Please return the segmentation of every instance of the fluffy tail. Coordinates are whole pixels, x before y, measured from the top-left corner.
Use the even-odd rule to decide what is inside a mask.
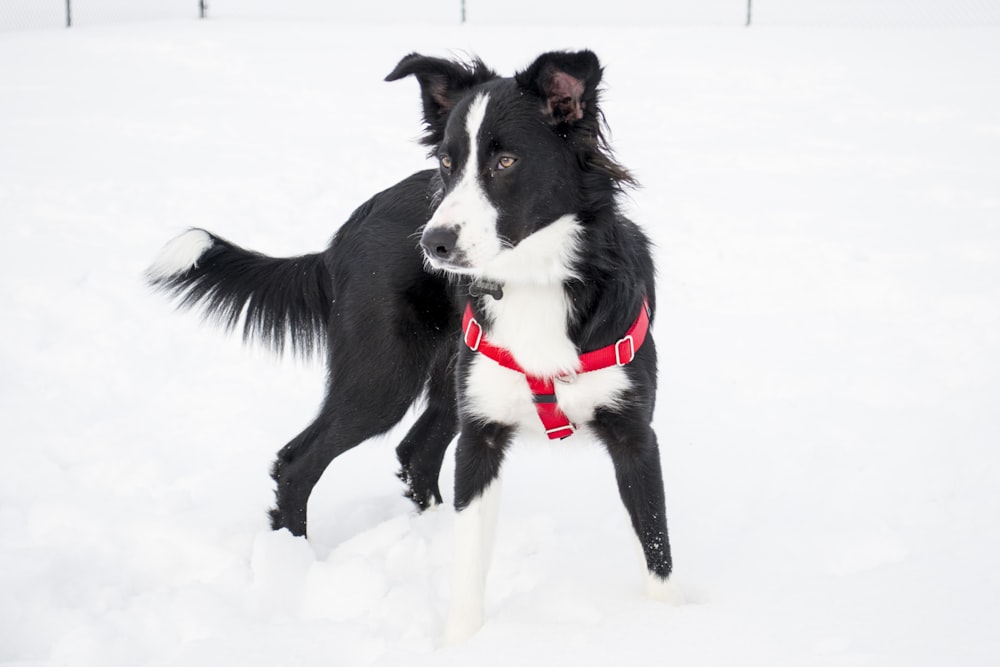
[[[145,274],[150,284],[177,297],[179,308],[201,307],[205,317],[220,322],[228,332],[242,323],[244,341],[257,340],[280,355],[289,346],[293,353],[304,356],[323,350],[332,300],[330,276],[320,253],[291,258],[274,258],[244,249],[201,229],[190,229],[168,243]]]

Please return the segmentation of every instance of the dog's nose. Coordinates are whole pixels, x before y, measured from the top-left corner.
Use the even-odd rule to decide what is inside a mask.
[[[444,260],[448,259],[451,255],[457,242],[458,237],[456,233],[453,229],[446,227],[427,228],[422,235],[421,241],[421,245],[428,256],[434,258]]]

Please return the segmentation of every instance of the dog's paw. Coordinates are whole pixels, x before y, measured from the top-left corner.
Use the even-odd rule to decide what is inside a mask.
[[[686,603],[686,599],[672,578],[662,578],[657,575],[650,573],[647,578],[646,585],[646,594],[649,598],[667,604],[678,606]]]
[[[464,642],[474,635],[482,627],[483,619],[481,615],[466,613],[459,616],[454,614],[450,615],[446,623],[442,642],[444,646],[453,646]]]

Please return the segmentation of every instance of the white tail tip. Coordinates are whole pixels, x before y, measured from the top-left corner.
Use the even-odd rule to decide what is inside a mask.
[[[200,259],[203,255],[214,243],[213,238],[208,232],[200,229],[190,229],[167,243],[154,262],[147,271],[147,276],[153,281],[167,278],[187,271],[197,266]]]

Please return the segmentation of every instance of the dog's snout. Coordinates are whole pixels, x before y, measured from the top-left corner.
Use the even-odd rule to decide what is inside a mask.
[[[437,259],[446,260],[450,258],[457,244],[458,236],[454,230],[448,227],[427,228],[422,235],[421,240],[421,245],[428,256]]]

